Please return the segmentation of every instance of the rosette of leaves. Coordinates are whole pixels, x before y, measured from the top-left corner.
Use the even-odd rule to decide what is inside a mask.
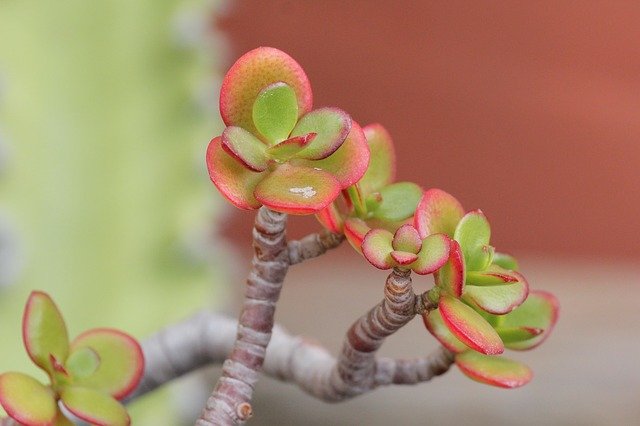
[[[206,156],[210,178],[223,195],[235,206],[242,209],[256,209],[263,205],[280,212],[299,215],[315,213],[323,209],[337,197],[342,189],[349,187],[359,180],[366,171],[369,160],[369,151],[363,131],[343,110],[330,107],[312,110],[312,92],[307,76],[299,64],[285,53],[273,48],[261,47],[244,54],[230,69],[223,81],[220,94],[220,112],[226,127],[221,136],[210,141]]]
[[[356,183],[343,192],[342,197],[322,211],[316,216],[322,225],[333,232],[344,233],[347,239],[356,250],[360,251],[365,235],[374,228],[385,230],[393,234],[403,225],[411,222],[423,192],[420,186],[411,182],[394,182],[396,170],[396,158],[393,142],[387,130],[381,124],[371,124],[363,128],[370,151],[370,163],[364,176]]]
[[[50,383],[45,385],[28,375],[16,372],[8,372],[0,375],[0,403],[10,417],[25,426],[69,426],[74,424],[60,411],[59,402],[71,413],[82,420],[94,425],[117,426],[130,424],[130,417],[120,401],[136,388],[142,376],[144,364],[142,351],[138,343],[130,336],[117,330],[104,328],[88,330],[69,342],[66,325],[62,316],[52,299],[45,293],[36,291],[31,293],[24,311],[22,329],[24,345],[31,360],[50,377]]]

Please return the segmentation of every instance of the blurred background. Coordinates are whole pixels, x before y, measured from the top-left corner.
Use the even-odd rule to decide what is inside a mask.
[[[293,386],[266,379],[257,385],[254,425],[304,424],[317,425],[524,424],[637,424],[640,420],[640,336],[637,330],[640,319],[639,169],[640,161],[640,2],[571,2],[295,1],[114,0],[109,2],[0,0],[0,332],[3,342],[0,371],[29,369],[19,336],[20,312],[31,288],[49,290],[69,320],[71,335],[98,324],[120,327],[140,337],[201,307],[214,307],[236,315],[250,253],[252,213],[235,211],[224,204],[205,174],[203,155],[208,140],[222,129],[216,105],[220,78],[237,57],[256,46],[269,45],[286,51],[304,67],[312,83],[316,106],[340,106],[362,124],[381,122],[394,138],[399,160],[398,178],[448,190],[468,209],[482,208],[492,223],[494,245],[517,256],[532,287],[550,290],[561,299],[561,321],[547,343],[531,353],[511,354],[534,368],[535,380],[523,389],[504,391],[471,382],[455,369],[432,383],[415,387],[383,389],[344,404],[330,405],[312,399]],[[276,318],[293,332],[314,336],[336,352],[349,323],[379,301],[385,273],[371,268],[347,246],[291,271]],[[208,381],[195,376],[133,405],[134,425],[189,424],[219,371],[213,369]],[[416,320],[383,347],[384,355],[419,356],[436,346]],[[319,228],[312,218],[292,218],[290,233],[294,238]],[[416,287],[426,289],[429,281],[416,278]]]

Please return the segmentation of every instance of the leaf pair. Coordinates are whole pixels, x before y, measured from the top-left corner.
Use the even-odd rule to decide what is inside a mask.
[[[25,426],[42,426],[47,425],[64,426],[73,424],[58,409],[58,400],[72,413],[81,419],[92,424],[109,426],[128,425],[130,420],[126,410],[118,401],[134,390],[142,377],[144,362],[141,347],[132,337],[117,330],[103,328],[88,330],[69,343],[66,326],[57,306],[45,292],[33,292],[28,299],[23,318],[23,340],[28,354],[35,364],[49,375],[51,383],[47,387],[24,373],[11,372],[0,375],[0,403],[10,416]]]
[[[312,92],[306,75],[298,63],[278,49],[262,47],[246,53],[231,67],[222,84],[220,99],[221,114],[227,127],[221,137],[214,138],[210,143],[206,155],[207,165],[212,182],[231,203],[242,209],[255,209],[263,205],[280,212],[302,215],[315,213],[327,207],[339,194],[341,190],[357,182],[366,171],[369,161],[369,151],[363,131],[345,112],[337,108],[322,108],[312,111]]]
[[[449,296],[441,307],[422,316],[427,329],[444,347],[455,353],[455,362],[464,374],[477,381],[495,386],[509,388],[522,386],[531,380],[532,372],[528,367],[520,363],[494,354],[480,353],[476,351],[477,345],[463,334],[463,340],[451,327],[452,318],[451,305],[462,304],[462,312],[472,308]],[[532,349],[542,343],[550,334],[557,320],[559,307],[556,299],[552,294],[541,291],[532,291],[526,301],[510,313],[500,316],[482,314],[495,333],[494,344],[498,346],[502,344],[509,349],[518,350]],[[458,313],[457,318],[464,318],[464,314]],[[489,331],[481,330],[489,335]],[[454,306],[453,311],[458,312]]]

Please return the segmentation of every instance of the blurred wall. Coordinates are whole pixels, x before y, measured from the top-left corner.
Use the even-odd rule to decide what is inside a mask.
[[[640,208],[638,169],[640,162],[640,2],[537,2],[365,1],[239,1],[218,26],[230,35],[235,58],[260,44],[284,49],[302,64],[311,80],[317,106],[334,105],[343,108],[362,124],[379,121],[389,129],[395,140],[400,162],[399,179],[415,181],[427,187],[441,187],[458,197],[467,209],[482,208],[492,222],[495,243],[499,249],[519,252],[607,257],[640,257],[640,221],[636,218]],[[238,211],[226,231],[244,244],[248,242],[253,214]],[[315,228],[311,219],[295,220],[294,235]]]

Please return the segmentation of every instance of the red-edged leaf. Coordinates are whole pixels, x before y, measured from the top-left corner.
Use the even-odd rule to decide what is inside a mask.
[[[532,378],[532,371],[525,365],[515,361],[502,357],[483,355],[472,351],[468,351],[455,356],[455,362],[462,372],[470,378],[476,381],[494,386],[505,388],[516,388],[527,384]]]
[[[449,256],[447,261],[435,274],[435,284],[444,291],[454,296],[459,297],[462,295],[464,289],[465,279],[465,271],[464,258],[459,244],[454,240],[449,240]]]
[[[115,399],[107,394],[94,389],[75,386],[64,387],[61,393],[61,400],[65,407],[72,413],[79,418],[93,425],[100,426],[128,426],[131,422],[128,414],[124,407]]]
[[[364,221],[358,218],[347,218],[344,223],[344,233],[346,238],[349,242],[358,252],[363,252],[361,247],[365,236],[371,229]]]
[[[321,169],[333,175],[340,183],[343,189],[348,187],[358,182],[367,169],[369,162],[369,150],[361,128],[356,122],[352,122],[352,126],[348,135],[342,144],[335,152],[325,159],[319,160],[296,160],[297,163],[311,167]]]
[[[371,158],[369,166],[365,174],[359,183],[363,193],[370,194],[390,184],[394,181],[396,173],[396,155],[391,137],[385,128],[381,125],[376,123],[365,126],[363,130],[371,152]]]
[[[492,286],[476,286],[467,284],[464,289],[464,300],[489,313],[496,315],[501,315],[509,313],[524,302],[527,297],[529,290],[527,281],[522,275],[518,274],[519,281],[511,284]]]
[[[27,375],[15,372],[10,372],[0,375],[0,403],[9,416],[21,424],[27,426],[51,426],[57,414],[57,407],[54,392],[49,388],[45,386],[35,379]]]
[[[545,331],[539,328],[525,327],[497,327],[496,331],[507,348],[508,348],[510,343],[522,342],[533,338],[539,335]]]
[[[279,166],[258,184],[254,192],[256,199],[266,206],[276,211],[296,215],[314,214],[327,207],[340,193],[340,184],[333,176],[323,171],[293,165],[286,163]]]
[[[223,132],[222,137],[222,146],[225,151],[244,166],[252,171],[259,172],[266,170],[268,166],[268,161],[266,153],[266,145],[249,132],[239,127],[233,126],[228,126]]]
[[[142,351],[137,341],[130,336],[117,330],[101,328],[89,330],[76,338],[71,345],[71,359],[76,351],[82,351],[88,348],[95,352],[99,360],[98,366],[91,374],[74,377],[74,384],[99,390],[107,393],[118,399],[124,398],[138,385],[144,370],[144,359]]]
[[[444,295],[440,299],[438,308],[445,324],[456,337],[470,348],[482,353],[490,355],[501,354],[504,350],[504,346],[498,335],[491,325],[479,314],[470,307],[452,296]]]
[[[259,173],[248,170],[238,161],[223,150],[220,137],[216,137],[209,144],[206,155],[206,159],[209,175],[211,180],[225,198],[238,208],[246,210],[251,210],[259,208],[261,204],[255,197],[253,193],[255,188],[260,180],[264,178],[267,172],[263,172]]]
[[[410,224],[407,224],[402,226],[398,229],[394,235],[393,242],[392,242],[394,250],[404,251],[411,253],[418,253],[422,245],[422,240],[419,235],[416,229]]]
[[[67,358],[69,350],[68,336],[66,326],[59,310],[49,295],[39,291],[35,291],[30,294],[23,314],[22,331],[23,339],[27,352],[34,363],[52,375],[55,369],[53,361],[58,362]]]
[[[507,270],[497,265],[494,264],[482,271],[467,271],[466,278],[466,283],[470,285],[486,286],[490,286],[515,283],[519,281],[519,274],[512,272],[514,271]]]
[[[520,350],[526,350],[531,349],[539,345],[548,337],[557,321],[559,312],[559,304],[556,298],[550,293],[543,291],[536,290],[531,292],[525,302],[510,313],[501,318],[500,329],[515,327],[523,327],[534,328],[543,330],[543,332],[531,338],[523,341],[504,343],[509,349]]]
[[[266,86],[278,82],[284,82],[294,89],[298,102],[298,118],[310,111],[312,106],[312,91],[307,77],[300,65],[287,54],[277,49],[268,47],[260,47],[245,54],[237,60],[224,77],[221,88],[220,97],[220,112],[225,124],[242,127],[252,133],[258,132],[253,121],[253,106],[258,95]]]
[[[277,143],[286,139],[296,124],[298,117],[298,109],[296,93],[292,87],[283,82],[277,82],[266,87],[260,91],[253,105],[252,116],[254,124],[261,135],[271,143]]]
[[[311,141],[315,138],[316,134],[314,133],[310,133],[306,135],[293,137],[279,143],[267,149],[267,154],[278,161],[283,162],[287,161],[301,151],[306,148]]]
[[[318,160],[326,158],[332,154],[342,145],[350,131],[352,126],[352,121],[350,116],[345,112],[337,108],[325,107],[309,112],[300,119],[291,133],[291,137],[308,135],[310,133],[316,133],[315,137],[307,147],[296,155],[297,158],[313,160]]]
[[[414,253],[410,253],[402,251],[395,251],[395,250],[391,252],[391,257],[396,261],[398,265],[402,266],[406,266],[411,264],[418,259],[418,255]]]
[[[496,252],[495,251],[492,262],[496,265],[501,267],[507,270],[511,270],[518,271],[519,267],[517,260],[512,256],[508,254]]]
[[[413,271],[419,274],[424,275],[433,273],[444,266],[449,259],[450,253],[451,240],[444,234],[431,234],[422,241],[421,249],[418,254],[418,259],[412,265]],[[451,282],[453,292],[456,293],[463,287],[456,286],[460,283]],[[453,278],[452,270],[448,272]]]
[[[385,230],[379,229],[373,229],[366,234],[362,243],[362,252],[365,257],[371,264],[377,268],[385,270],[394,266],[394,262],[391,253],[393,250],[392,244],[393,234]]]
[[[455,228],[454,239],[459,242],[465,257],[465,264],[468,271],[480,271],[486,269],[491,262],[493,255],[493,249],[489,248],[489,244],[491,232],[489,223],[485,216],[481,210],[475,210],[464,215]]]
[[[430,189],[425,191],[416,210],[414,218],[414,224],[421,236],[423,238],[430,234],[443,233],[453,238],[456,226],[464,214],[464,210],[459,201],[449,194],[439,189]]]
[[[343,233],[344,224],[344,220],[337,207],[334,202],[330,204],[330,205],[316,214],[316,217],[320,224],[330,231],[339,234]]]
[[[453,335],[445,324],[439,310],[436,309],[422,315],[424,324],[428,331],[447,349],[454,353],[460,353],[469,349],[468,347]]]

